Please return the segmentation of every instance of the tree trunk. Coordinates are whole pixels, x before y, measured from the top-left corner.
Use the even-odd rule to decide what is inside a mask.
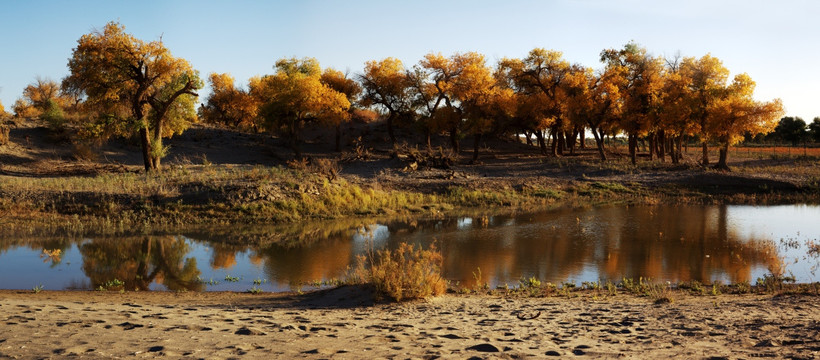
[[[637,136],[633,134],[629,134],[628,137],[628,144],[629,154],[631,161],[632,164],[635,165],[637,164],[637,147],[638,145]]]
[[[153,141],[151,142],[152,158],[152,169],[158,171],[159,171],[160,167],[160,163],[161,157],[163,151],[162,146],[162,121],[158,121],[154,125],[155,130],[153,136]]]
[[[556,140],[558,145],[557,150],[557,155],[559,155],[563,156],[565,153],[566,145],[565,132],[563,131],[556,131],[556,135],[555,142]]]
[[[543,132],[539,130],[540,131],[535,131],[535,133],[540,149],[542,155],[547,155],[547,148]]]
[[[152,160],[151,155],[151,149],[150,138],[148,133],[147,124],[146,126],[140,129],[139,133],[140,135],[141,144],[144,162],[145,171],[150,172],[153,168]]]
[[[604,148],[603,136],[604,136],[602,132],[600,134],[593,128],[591,128],[592,131],[595,139],[598,151],[600,155],[602,161],[606,161],[607,159]]]
[[[719,158],[718,162],[715,167],[716,169],[728,171],[731,169],[728,166],[727,158],[728,156],[728,141],[722,143],[720,148],[719,151]]]
[[[654,158],[656,152],[657,142],[657,138],[656,133],[652,132],[649,136],[649,160],[653,162]]]
[[[395,112],[390,112],[390,114],[388,115],[386,123],[387,127],[388,134],[391,142],[391,145],[395,145],[396,141],[393,129],[393,119],[396,115]]]
[[[452,147],[457,156],[460,150],[460,149],[458,137],[458,126],[454,125],[452,129],[450,131],[450,138]]]
[[[705,141],[703,141],[702,146],[702,165],[707,166],[705,165],[709,165],[708,146],[707,142]]]
[[[658,133],[658,146],[657,150],[658,150],[657,154],[658,158],[661,162],[665,162],[666,150],[667,144],[667,140],[666,135],[664,130],[660,130]]]
[[[556,132],[552,131],[550,133],[551,142],[550,145],[550,155],[556,158],[559,154],[558,145],[558,135]]]
[[[676,151],[675,144],[677,137],[671,136],[668,140],[670,145],[668,151],[669,149],[670,160],[671,158],[672,163],[677,165],[679,162]]]
[[[586,149],[585,141],[586,139],[585,134],[586,136],[585,127],[583,126],[580,127],[579,135],[580,139],[579,144],[579,148],[582,149]]]
[[[570,155],[574,155],[575,153],[575,149],[576,139],[578,135],[577,127],[575,127],[568,138],[567,139],[567,146],[569,150]]]
[[[677,138],[676,144],[677,152],[677,157],[679,163],[683,158],[683,148],[684,136],[682,135]]]
[[[472,163],[473,163],[477,162],[479,155],[480,142],[483,135],[479,133],[474,135],[474,150],[473,154]]]
[[[335,151],[337,152],[341,152],[341,133],[342,131],[341,126],[342,128],[341,121],[340,123],[336,125],[335,138]]]
[[[531,137],[532,134],[528,131],[526,131],[524,132],[525,136],[526,144],[530,146],[534,145],[533,144]]]
[[[425,127],[425,139],[428,151],[430,151],[432,150],[431,143],[431,132],[429,127]]]
[[[294,152],[295,158],[297,160],[303,160],[303,155],[301,151],[300,141],[299,137],[300,129],[295,124],[291,129],[290,139],[291,141],[291,147]]]

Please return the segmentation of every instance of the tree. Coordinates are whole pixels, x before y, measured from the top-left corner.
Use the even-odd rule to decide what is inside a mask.
[[[59,84],[52,80],[36,77],[34,82],[26,86],[23,91],[23,99],[39,113],[45,112],[50,107],[56,105],[63,109],[71,106],[72,100],[69,95],[61,91]]]
[[[365,63],[364,73],[358,76],[363,88],[362,102],[363,106],[377,105],[387,110],[386,124],[391,143],[395,144],[396,140],[393,127],[395,120],[411,112],[412,95],[409,89],[410,83],[405,69],[401,61],[395,58],[390,57],[379,61],[369,61]]]
[[[14,112],[14,116],[18,118],[34,118],[39,116],[40,114],[32,105],[31,103],[26,100],[22,98],[18,98],[12,106],[12,111]]]
[[[617,127],[617,122],[621,117],[622,104],[620,94],[620,88],[623,87],[622,83],[625,79],[622,72],[622,68],[616,67],[606,67],[596,75],[591,69],[578,66],[574,66],[567,80],[567,116],[572,122],[585,124],[593,134],[601,161],[607,161],[603,143],[603,139],[606,133],[613,133]]]
[[[208,78],[211,89],[211,93],[204,104],[199,108],[198,114],[205,122],[217,124],[221,124],[230,128],[246,130],[251,129],[255,131],[258,127],[257,118],[259,103],[248,91],[234,87],[234,79],[230,74],[224,73],[223,74],[211,73]]]
[[[349,118],[350,103],[344,94],[333,89],[321,82],[321,70],[318,62],[312,58],[298,59],[293,58],[276,61],[276,74],[262,77],[259,84],[255,86],[262,101],[259,114],[265,119],[265,125],[269,130],[278,132],[289,139],[296,158],[302,158],[300,137],[302,130],[307,123],[314,123],[335,125]]]
[[[691,58],[685,58],[681,64],[680,71],[683,81],[687,83],[686,102],[689,108],[688,112],[694,123],[693,132],[699,135],[702,145],[702,165],[709,165],[708,150],[708,144],[711,134],[708,130],[709,123],[713,120],[717,107],[717,103],[725,94],[729,72],[719,59],[707,54],[699,59]]]
[[[354,80],[350,78],[345,74],[340,71],[329,68],[322,73],[321,82],[337,92],[344,94],[351,105],[348,111],[350,116],[340,118],[335,127],[336,132],[335,137],[335,151],[341,152],[341,127],[342,123],[351,119],[356,109],[354,105],[358,103],[360,94],[362,93],[362,87]]]
[[[747,74],[743,73],[734,77],[733,81],[725,90],[725,95],[715,104],[716,108],[706,131],[720,143],[719,158],[716,168],[724,170],[729,170],[727,159],[729,146],[740,141],[746,133],[757,134],[763,134],[773,131],[777,123],[777,119],[781,117],[784,111],[782,103],[779,98],[769,102],[758,102],[753,99],[755,84]]]
[[[475,136],[476,146],[474,154],[474,161],[478,153],[478,143],[484,133],[490,130],[492,121],[490,114],[493,101],[495,81],[491,70],[486,64],[484,56],[475,52],[457,53],[448,58],[440,54],[431,53],[426,55],[419,64],[429,76],[427,80],[429,84],[426,88],[435,90],[433,97],[442,108],[434,111],[431,127],[436,130],[448,131],[453,149],[457,154],[460,149],[459,139],[461,135],[462,128],[467,128],[469,132]]]
[[[783,117],[778,123],[774,130],[773,135],[785,141],[791,142],[794,147],[800,142],[804,140],[808,137],[807,126],[804,120],[799,117]]]
[[[68,64],[70,75],[63,80],[63,90],[84,99],[85,105],[97,115],[90,118],[94,134],[113,133],[126,136],[137,129],[140,139],[146,172],[159,169],[159,158],[167,152],[162,146],[162,137],[172,135],[185,129],[196,119],[193,107],[197,96],[196,92],[203,85],[197,73],[186,60],[174,57],[161,41],[145,42],[125,32],[125,27],[115,22],[110,22],[103,29],[82,36],[73,51]]]
[[[612,71],[623,71],[626,79],[621,85],[620,92],[623,98],[623,112],[618,126],[627,134],[629,146],[629,152],[632,163],[636,164],[637,141],[638,137],[646,135],[657,126],[663,80],[663,63],[662,59],[650,56],[645,49],[630,41],[621,50],[609,49],[602,51],[601,60],[607,67],[616,68]]]
[[[570,70],[570,64],[562,58],[562,52],[537,48],[531,51],[525,59],[503,59],[499,64],[500,69],[510,80],[514,87],[516,92],[524,97],[522,104],[526,106],[528,116],[526,116],[528,125],[538,138],[542,153],[546,153],[546,146],[543,136],[543,131],[549,126],[552,138],[551,155],[556,156],[562,153],[565,143],[563,139],[563,133],[568,122],[564,121],[563,105],[565,97],[564,80]]]
[[[815,117],[812,122],[808,125],[811,138],[816,142],[820,142],[820,117]]]

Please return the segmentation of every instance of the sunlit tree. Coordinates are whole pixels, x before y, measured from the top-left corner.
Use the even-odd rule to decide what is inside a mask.
[[[717,107],[717,103],[725,95],[729,72],[718,59],[708,54],[698,59],[692,58],[685,58],[681,64],[680,72],[683,79],[688,85],[687,93],[691,119],[694,127],[692,131],[700,137],[702,144],[702,165],[709,165],[708,150],[708,143],[712,134],[708,131],[708,124],[714,118]]]
[[[161,40],[145,42],[125,32],[125,26],[112,21],[101,30],[84,35],[78,40],[68,64],[70,75],[63,80],[63,90],[82,98],[88,109],[93,109],[97,116],[88,118],[94,122],[88,125],[101,129],[92,133],[99,134],[112,132],[119,135],[129,135],[134,131],[138,131],[146,171],[159,169],[159,160],[167,151],[162,145],[162,137],[183,131],[195,118],[194,105],[198,90],[203,86],[198,74],[186,60],[174,57]]]
[[[619,123],[619,128],[628,136],[629,156],[634,165],[637,160],[636,154],[638,138],[647,135],[658,123],[658,111],[660,107],[661,89],[663,85],[663,61],[659,58],[653,57],[647,53],[647,50],[634,43],[630,42],[621,49],[609,49],[602,51],[600,60],[615,71],[623,71],[626,80],[621,83],[620,93],[623,99],[623,111]]]
[[[341,129],[344,122],[350,121],[356,109],[356,105],[359,101],[359,97],[362,92],[362,88],[360,84],[340,71],[328,67],[322,74],[321,78],[321,82],[337,92],[344,94],[350,104],[348,112],[351,115],[347,117],[340,117],[335,125],[335,151],[341,151]]]
[[[198,112],[203,121],[210,123],[219,124],[235,129],[246,130],[256,130],[258,126],[257,119],[257,115],[259,104],[257,100],[246,90],[235,87],[235,80],[230,74],[224,73],[220,74],[214,73],[210,73],[208,79],[211,89],[211,93],[206,100],[204,104],[200,107]]]
[[[363,87],[362,106],[368,106],[375,105],[387,111],[386,121],[388,134],[391,143],[395,144],[394,123],[401,117],[411,113],[412,97],[409,80],[405,69],[401,61],[395,58],[390,57],[379,61],[369,61],[365,63],[364,72],[357,77]]]
[[[729,146],[741,141],[745,133],[756,134],[765,134],[773,131],[777,124],[777,120],[784,114],[782,102],[778,99],[768,102],[759,102],[754,100],[753,95],[755,87],[755,83],[747,74],[743,73],[735,76],[732,82],[725,90],[724,96],[715,104],[715,108],[706,132],[716,139],[720,143],[719,158],[716,168],[720,169],[729,170],[727,160]]]
[[[593,134],[600,157],[604,162],[607,158],[603,141],[605,135],[613,133],[617,127],[621,114],[622,104],[620,94],[620,89],[625,79],[620,67],[608,67],[596,73],[591,69],[573,65],[573,70],[567,79],[566,86],[567,95],[566,106],[568,118],[574,123],[584,124]]]
[[[564,133],[568,125],[564,112],[564,105],[565,95],[564,82],[570,70],[570,63],[562,58],[562,53],[558,51],[535,48],[523,59],[502,59],[499,64],[499,70],[506,74],[515,87],[515,91],[522,96],[521,103],[524,107],[522,114],[528,113],[525,117],[527,125],[535,132],[542,147],[542,153],[545,148],[545,143],[543,139],[543,131],[548,128],[553,139],[550,152],[554,157],[562,153],[565,144]]]
[[[289,139],[296,158],[301,158],[301,132],[307,123],[335,125],[349,118],[350,103],[344,94],[332,89],[321,81],[321,69],[318,62],[312,58],[298,59],[292,58],[277,61],[275,74],[262,77],[258,85],[254,85],[263,102],[260,108],[260,115],[264,118],[266,127],[270,130],[279,133]]]

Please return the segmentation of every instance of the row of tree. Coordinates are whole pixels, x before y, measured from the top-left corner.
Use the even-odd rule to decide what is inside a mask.
[[[161,41],[144,42],[125,32],[123,26],[112,21],[102,30],[81,36],[68,64],[70,74],[60,85],[41,79],[27,88],[13,110],[19,115],[52,117],[77,121],[86,137],[139,134],[146,170],[157,169],[165,151],[161,139],[184,130],[199,117],[206,121],[244,130],[274,132],[289,140],[296,156],[301,157],[300,145],[303,128],[310,126],[336,127],[336,146],[339,151],[342,124],[377,110],[383,117],[391,143],[397,141],[395,127],[414,129],[424,136],[428,148],[433,134],[448,134],[452,148],[458,153],[462,137],[474,136],[474,160],[477,156],[482,137],[525,134],[527,139],[535,139],[543,154],[557,156],[572,152],[587,131],[593,133],[601,160],[608,158],[603,145],[604,136],[622,134],[628,139],[630,158],[635,163],[638,139],[648,139],[650,156],[680,162],[683,137],[696,137],[703,145],[702,163],[709,164],[707,142],[720,143],[719,168],[727,168],[728,147],[749,135],[772,132],[783,113],[781,101],[760,102],[753,99],[755,84],[746,73],[729,80],[729,71],[718,59],[711,56],[663,59],[632,42],[619,49],[606,49],[599,54],[604,67],[597,70],[564,60],[560,52],[536,48],[523,58],[504,58],[492,67],[480,53],[428,54],[409,69],[395,57],[366,62],[362,73],[351,76],[333,69],[322,69],[314,58],[277,60],[274,74],[251,78],[246,87],[238,86],[230,75],[211,73],[208,78],[212,91],[196,114],[193,108],[203,81],[186,60],[173,57]]]
[[[790,143],[794,146],[808,141],[812,141],[816,143],[820,143],[820,117],[815,117],[812,122],[808,124],[800,117],[783,117],[778,123],[773,132],[766,135],[759,135],[748,140],[759,142],[772,142],[781,143],[786,142]]]
[[[603,144],[605,135],[625,134],[628,139],[631,161],[636,162],[638,138],[646,138],[650,144],[650,156],[664,159],[667,153],[676,164],[680,160],[683,137],[697,137],[703,144],[702,163],[709,164],[707,142],[720,143],[718,168],[727,168],[728,147],[750,134],[767,133],[774,129],[783,112],[781,101],[759,102],[753,98],[755,84],[747,74],[738,74],[729,82],[729,71],[714,57],[664,59],[649,55],[646,50],[632,42],[620,49],[608,49],[601,52],[602,69],[596,70],[563,60],[561,52],[535,48],[523,59],[503,59],[493,68],[488,66],[483,55],[473,52],[454,54],[448,57],[431,52],[409,70],[396,58],[367,62],[363,72],[352,79],[330,68],[322,72],[314,59],[288,59],[277,62],[275,74],[251,79],[246,89],[238,88],[228,74],[211,74],[209,79],[213,92],[199,112],[206,121],[242,128],[263,128],[288,134],[298,157],[298,134],[304,125],[337,125],[350,120],[354,108],[377,108],[383,113],[390,141],[396,142],[394,127],[411,125],[423,133],[429,148],[432,134],[447,133],[454,151],[459,152],[461,137],[475,137],[474,160],[477,156],[481,138],[489,134],[525,134],[527,138],[535,137],[542,153],[557,156],[575,151],[575,146],[588,129],[593,135],[602,161],[607,157]],[[345,97],[328,96],[322,91],[335,92]]]

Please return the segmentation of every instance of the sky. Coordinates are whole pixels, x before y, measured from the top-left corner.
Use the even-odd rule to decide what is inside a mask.
[[[145,41],[162,39],[174,56],[186,58],[205,78],[211,72],[232,74],[242,86],[251,76],[271,74],[277,59],[295,57],[315,57],[322,66],[358,74],[366,61],[397,57],[409,68],[430,52],[452,53],[476,51],[485,55],[490,66],[505,57],[523,58],[533,47],[563,51],[565,60],[600,69],[599,53],[604,49],[621,48],[631,40],[645,47],[651,54],[670,57],[676,55],[700,57],[708,53],[722,60],[732,74],[747,73],[757,82],[755,97],[762,101],[782,98],[788,116],[799,116],[808,122],[820,115],[820,31],[816,18],[820,13],[820,1],[772,0],[697,0],[673,1],[651,0],[433,1],[310,1],[208,1],[84,1],[0,0],[0,100],[8,112],[26,85],[38,77],[59,81],[67,75],[67,61],[78,39],[113,20],[125,25],[126,31]],[[208,88],[199,93],[206,96]]]

